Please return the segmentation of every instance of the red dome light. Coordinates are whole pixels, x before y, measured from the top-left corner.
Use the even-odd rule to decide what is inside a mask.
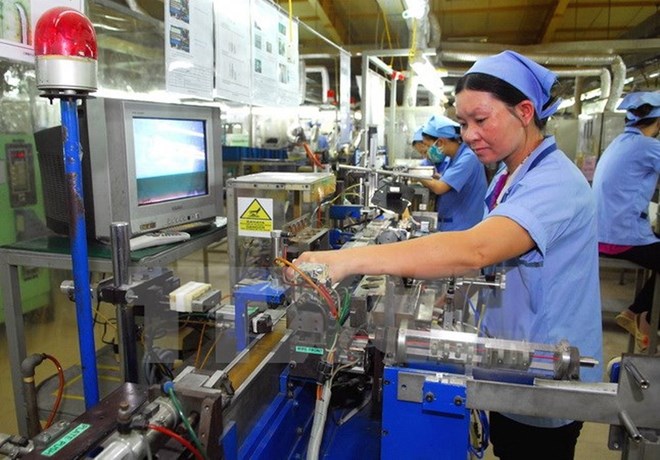
[[[45,12],[39,19],[35,28],[35,52],[37,56],[49,55],[72,56],[97,59],[97,47],[95,31],[92,24],[86,16],[74,9],[63,7],[56,7]]]
[[[78,11],[67,7],[55,7],[42,14],[35,27],[34,42],[37,76],[37,87],[41,90],[47,91],[49,95],[61,93],[86,93],[96,90],[97,52],[97,45],[95,32],[92,24],[88,18]]]

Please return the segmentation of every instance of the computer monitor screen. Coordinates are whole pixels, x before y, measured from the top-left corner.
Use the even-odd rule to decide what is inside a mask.
[[[141,118],[135,117],[133,121],[133,125],[138,206],[146,205],[205,195],[208,193],[207,174],[207,158],[204,120]]]
[[[223,213],[222,160],[220,110],[214,107],[96,98],[89,98],[79,108],[79,117],[82,158],[84,201],[86,224],[89,238],[108,240],[111,223],[128,222],[134,235],[185,224],[211,221]],[[47,225],[57,233],[69,234],[69,196],[65,193],[68,189],[63,164],[61,127],[55,127],[35,133],[40,162],[44,187]]]

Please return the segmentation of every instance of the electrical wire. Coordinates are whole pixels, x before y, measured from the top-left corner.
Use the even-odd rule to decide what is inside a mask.
[[[194,444],[200,452],[204,452],[203,446],[201,444],[187,417],[184,414],[182,406],[175,393],[173,383],[167,391],[167,393],[181,419],[183,424],[188,432]],[[203,458],[206,458],[205,454]]]
[[[47,359],[51,361],[55,366],[57,368],[58,378],[59,379],[57,396],[49,417],[46,424],[45,429],[49,428],[52,424],[59,409],[62,399],[64,388],[65,381],[63,369],[59,361],[53,356],[44,353],[42,356]]]
[[[320,168],[324,168],[323,164],[319,161],[315,154],[312,152],[311,147],[306,143],[302,143],[303,147],[308,158],[313,165]]]
[[[199,368],[202,369],[204,368],[209,358],[219,341],[222,335],[221,331],[216,331],[217,336],[215,340],[207,352]]]
[[[205,323],[202,328],[199,339],[196,353],[194,363],[194,367],[197,368],[197,366],[201,352],[205,329],[206,329],[206,323]]]
[[[194,447],[190,442],[178,434],[171,430],[167,428],[162,426],[149,424],[147,427],[148,428],[166,435],[177,441],[187,449],[194,455],[197,460],[204,460],[204,458],[199,450]]]
[[[324,299],[328,305],[332,314],[334,318],[338,318],[338,310],[336,304],[327,290],[324,286],[317,284],[306,274],[301,270],[294,264],[283,258],[277,257],[274,262],[281,266],[284,265],[292,269],[301,276],[301,277],[309,286],[317,291]]]

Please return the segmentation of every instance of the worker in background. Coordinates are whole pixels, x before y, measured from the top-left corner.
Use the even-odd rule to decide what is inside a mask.
[[[456,84],[456,107],[462,136],[482,163],[503,162],[503,166],[489,188],[487,198],[490,212],[482,222],[463,232],[441,232],[397,243],[344,249],[337,251],[305,252],[295,261],[325,264],[333,281],[357,274],[383,274],[419,278],[434,278],[461,274],[471,269],[495,266],[506,275],[506,289],[489,291],[482,332],[496,338],[555,344],[565,338],[584,355],[602,360],[602,334],[595,205],[591,189],[584,176],[557,146],[553,136],[544,136],[543,130],[547,119],[557,110],[560,100],[551,94],[557,76],[540,65],[515,52],[506,51],[477,61]],[[495,455],[503,459],[572,459],[582,422],[490,412],[490,432]],[[582,381],[601,381],[601,365],[581,371]]]
[[[660,238],[653,232],[648,214],[649,203],[654,194],[660,173],[660,140],[655,138],[660,132],[660,93],[638,92],[627,95],[618,108],[626,110],[626,127],[623,133],[617,136],[603,153],[596,167],[593,183],[597,206],[599,251],[602,255],[631,261],[653,271],[630,306],[616,317],[616,322],[634,336],[640,349],[645,350],[648,346],[649,325],[654,292],[655,274],[660,268]]]
[[[438,214],[437,231],[453,231],[469,229],[481,221],[485,213],[484,199],[486,194],[487,186],[484,168],[470,148],[462,142],[459,132],[459,124],[444,116],[437,116],[433,115],[422,128],[423,143],[427,146],[427,156],[430,162],[435,166],[439,177],[419,181],[436,195],[436,210]]]
[[[427,154],[427,146],[424,144],[422,134],[422,126],[414,132],[412,140],[412,146],[420,155],[425,161],[425,164],[429,164]]]

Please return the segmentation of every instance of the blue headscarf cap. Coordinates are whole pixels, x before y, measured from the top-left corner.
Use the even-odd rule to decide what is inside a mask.
[[[650,105],[655,108],[648,114],[643,119],[660,117],[660,93],[656,92],[635,92],[627,95],[618,107],[619,110],[627,110],[626,117],[626,125],[629,126],[633,125],[643,118],[637,116],[630,112],[631,109],[636,109],[646,104]]]
[[[412,143],[419,142],[421,142],[423,139],[422,134],[423,128],[421,127],[417,129],[413,135],[412,139]]]
[[[496,77],[510,84],[520,91],[533,103],[538,117],[543,120],[556,112],[561,102],[559,99],[549,107],[542,109],[551,96],[551,89],[557,79],[555,74],[539,64],[520,54],[513,51],[508,50],[499,54],[478,60],[465,74],[482,73]]]
[[[440,115],[433,115],[422,128],[423,133],[436,138],[445,138],[454,139],[460,137],[457,131],[457,129],[460,125],[447,117]]]

